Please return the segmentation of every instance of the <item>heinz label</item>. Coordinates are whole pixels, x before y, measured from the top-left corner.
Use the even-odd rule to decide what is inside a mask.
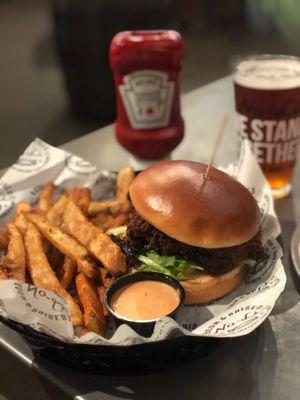
[[[119,85],[119,90],[126,112],[132,128],[137,129],[151,129],[169,126],[174,90],[174,82],[168,80],[168,74],[155,70],[140,70],[124,76],[122,85]]]

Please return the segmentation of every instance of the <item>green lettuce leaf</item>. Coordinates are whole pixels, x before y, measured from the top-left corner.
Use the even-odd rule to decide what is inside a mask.
[[[138,257],[139,261],[141,261],[141,265],[139,268],[140,271],[152,272],[156,272],[165,274],[174,278],[177,280],[183,280],[188,278],[191,274],[197,270],[203,271],[203,268],[199,266],[195,266],[190,264],[186,261],[175,256],[162,256],[153,250],[145,252],[147,253]]]
[[[189,276],[197,271],[204,272],[204,268],[200,266],[190,264],[183,259],[179,258],[175,256],[163,256],[159,254],[155,251],[145,247],[145,254],[138,257],[138,258],[141,263],[140,267],[138,268],[140,271],[151,272],[155,272],[162,273],[166,275],[170,276],[177,280],[183,280],[189,278]],[[254,265],[257,261],[250,259],[245,259],[243,263],[250,266]]]
[[[109,229],[106,233],[108,233],[110,235],[118,236],[122,236],[125,235],[127,230],[127,226],[126,225],[122,225],[124,226],[121,226]]]
[[[243,261],[244,265],[254,266],[257,262],[257,261],[253,259],[248,258]]]

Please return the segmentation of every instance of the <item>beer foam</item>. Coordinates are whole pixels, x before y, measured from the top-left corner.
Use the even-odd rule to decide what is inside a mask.
[[[273,90],[294,88],[300,86],[300,59],[291,57],[283,58],[285,57],[272,58],[264,57],[260,58],[258,57],[251,59],[242,61],[238,66],[234,75],[234,82],[242,86],[243,86],[255,89],[266,89]]]

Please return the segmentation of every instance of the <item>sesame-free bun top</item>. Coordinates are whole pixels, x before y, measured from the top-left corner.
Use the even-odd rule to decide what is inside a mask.
[[[218,248],[234,246],[245,243],[258,233],[260,222],[260,213],[256,202],[253,196],[243,185],[227,174],[215,168],[211,168],[207,179],[202,178],[208,165],[195,162],[179,161],[168,161],[155,164],[141,172],[133,181],[130,188],[130,195],[134,208],[145,220],[156,228],[170,237],[190,245],[206,248]]]

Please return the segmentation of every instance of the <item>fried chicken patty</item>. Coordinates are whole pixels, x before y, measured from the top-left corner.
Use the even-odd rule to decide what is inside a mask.
[[[230,247],[210,249],[193,246],[187,244],[176,240],[168,236],[154,227],[146,221],[134,210],[131,214],[127,229],[126,240],[127,244],[134,252],[138,252],[142,251],[145,245],[149,245],[151,249],[156,250],[159,254],[171,256],[174,255],[184,259],[203,268],[207,274],[216,275],[221,275],[235,268],[244,260],[248,258],[258,260],[263,257],[263,249],[260,238],[260,234],[258,234],[248,241],[240,245]]]

